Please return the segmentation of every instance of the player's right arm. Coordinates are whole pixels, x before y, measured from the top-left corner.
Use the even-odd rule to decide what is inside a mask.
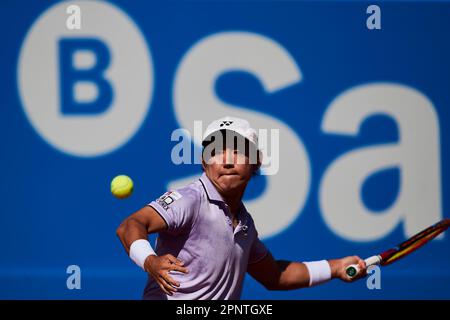
[[[128,255],[130,252],[130,248],[133,242],[141,239],[148,240],[148,234],[160,232],[167,229],[167,225],[163,218],[150,206],[146,206],[132,214],[121,223],[116,232]],[[180,284],[169,276],[169,271],[174,270],[187,273],[187,269],[183,266],[183,262],[171,255],[167,254],[162,256],[150,255],[145,259],[144,266],[144,270],[152,275],[163,291],[167,294],[171,295]]]
[[[166,230],[167,228],[166,222],[164,220],[151,206],[145,206],[128,217],[121,223],[116,232],[116,233],[125,249],[128,255],[131,244],[135,241],[139,239],[147,239],[149,234],[160,232]]]

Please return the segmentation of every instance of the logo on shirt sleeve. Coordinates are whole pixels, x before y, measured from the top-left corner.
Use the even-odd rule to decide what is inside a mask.
[[[165,193],[162,196],[157,199],[157,203],[161,205],[165,210],[168,210],[169,206],[170,205],[174,202],[182,197],[183,196],[179,193],[175,191],[169,191]]]

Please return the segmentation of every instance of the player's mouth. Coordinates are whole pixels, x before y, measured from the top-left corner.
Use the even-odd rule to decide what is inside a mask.
[[[238,176],[238,174],[233,172],[229,172],[231,173],[224,173],[219,176]]]

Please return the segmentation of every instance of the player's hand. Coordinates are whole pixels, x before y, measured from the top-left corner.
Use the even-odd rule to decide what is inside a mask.
[[[173,270],[175,271],[179,271],[184,273],[188,273],[188,268],[183,267],[184,263],[170,254],[168,254],[161,256],[151,255],[146,258],[144,265],[145,270],[154,278],[164,293],[171,295],[177,291],[177,287],[181,284],[170,277],[169,272]]]
[[[330,268],[331,268],[332,278],[338,278],[346,282],[352,282],[365,276],[366,274],[366,265],[364,261],[360,257],[356,256],[350,256],[339,259],[329,260]],[[360,269],[359,275],[353,278],[349,278],[346,273],[346,268],[353,264],[357,264]]]

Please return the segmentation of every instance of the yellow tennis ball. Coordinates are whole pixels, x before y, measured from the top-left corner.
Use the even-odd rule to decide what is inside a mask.
[[[122,199],[126,198],[132,194],[133,190],[133,182],[130,177],[129,177],[125,175],[117,175],[111,182],[111,193],[117,198]]]

